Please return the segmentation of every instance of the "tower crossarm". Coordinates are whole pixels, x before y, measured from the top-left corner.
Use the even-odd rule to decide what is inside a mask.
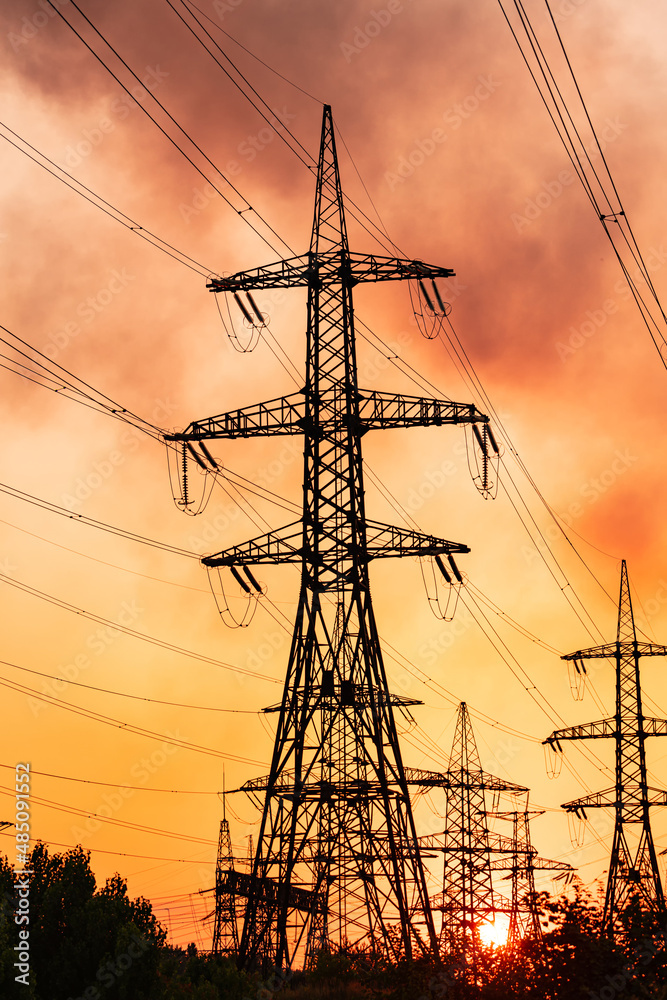
[[[573,740],[612,737],[617,736],[617,719],[611,718],[580,725],[553,732],[543,743],[553,746],[563,740]],[[642,717],[642,735],[647,736],[667,736],[667,720],[650,717]]]
[[[566,862],[541,858],[542,857],[535,857],[531,863],[531,867],[535,870],[552,871],[575,871],[574,867],[570,864]]]
[[[450,788],[449,783],[446,773],[429,771],[417,768],[406,767],[405,770],[406,781],[408,785],[423,787],[429,787]],[[420,842],[425,838],[420,838]]]
[[[206,285],[211,292],[235,292],[262,289],[317,286],[334,281],[352,285],[362,282],[375,282],[391,280],[448,278],[454,276],[455,272],[449,268],[427,264],[423,262],[371,254],[347,253],[343,256],[338,250],[321,253],[313,253],[287,259],[254,269],[219,278],[212,278]]]
[[[367,555],[368,559],[398,556],[425,556],[446,555],[456,553],[466,553],[470,551],[469,547],[461,543],[446,540],[419,532],[384,524],[380,522],[366,520],[367,548]]]
[[[642,717],[642,728],[644,736],[663,736],[667,735],[667,720],[649,717]]]
[[[488,423],[488,417],[480,413],[473,404],[464,404],[448,400],[405,395],[379,391],[359,390],[359,414],[360,428],[362,432],[377,429],[402,428],[417,426],[439,426],[445,424],[480,423]]]
[[[304,553],[303,530],[301,522],[296,522],[202,559],[203,564],[210,567],[302,562]],[[429,556],[470,552],[469,547],[460,543],[449,541],[415,531],[383,524],[379,522],[366,521],[368,543],[364,558],[368,560],[398,556]]]
[[[523,795],[529,792],[528,788],[505,780],[482,770],[468,769],[464,771],[451,770],[446,773],[450,783],[450,787],[470,788],[515,794]]]
[[[259,896],[265,904],[276,905],[280,895],[285,889],[275,880],[267,877],[261,878],[254,875],[233,870],[223,872],[223,880],[219,891],[230,893],[248,898],[250,895]],[[319,908],[325,905],[325,897],[301,886],[291,884],[286,889],[288,896],[288,904],[295,909],[310,911],[314,908]]]
[[[599,647],[594,647],[563,655],[560,659],[567,660],[577,660],[599,658],[616,658],[617,656],[636,655],[640,657],[647,656],[667,656],[667,646],[653,643],[632,641],[610,643]]]
[[[612,787],[603,791],[590,794],[560,805],[565,811],[577,813],[589,808],[603,808],[608,807],[615,808],[619,806],[616,788]],[[645,789],[646,804],[650,806],[667,806],[667,791],[660,789],[649,787]],[[638,785],[637,787],[627,787],[622,790],[629,797],[643,798],[643,789]]]
[[[299,434],[306,432],[305,397],[302,391],[271,400],[254,404],[191,423],[184,431],[165,434],[163,440],[173,442],[194,442],[208,440]],[[370,430],[488,422],[488,417],[480,413],[474,405],[458,403],[450,400],[406,395],[371,390],[359,392],[358,422],[357,429],[361,434]],[[338,430],[334,420],[329,421],[324,417],[317,428],[319,434],[327,434]]]
[[[204,557],[201,562],[208,567],[225,566],[237,566],[263,564],[297,563],[302,561],[303,543],[303,531],[301,522],[296,522],[222,551],[217,554]]]
[[[357,253],[349,253],[350,278],[354,283],[363,282],[374,282],[390,280],[421,279],[449,278],[455,275],[455,271],[449,268],[427,264],[421,261],[412,260]]]
[[[492,832],[489,832],[488,837],[489,848],[492,853],[505,854],[522,854],[530,856],[536,856],[538,851],[529,844],[519,842],[513,838],[505,835]]]
[[[553,732],[543,743],[552,746],[557,745],[562,740],[573,740],[598,738],[615,736],[616,730],[616,720],[613,718],[610,718],[570,727]]]
[[[305,255],[290,258],[246,271],[238,272],[232,275],[218,278],[211,278],[207,284],[207,288],[213,292],[235,292],[262,289],[280,288],[307,286],[312,273],[309,255]]]
[[[303,393],[299,392],[244,407],[191,423],[184,431],[164,435],[165,441],[183,442],[222,439],[229,439],[304,433],[305,402]]]
[[[353,780],[327,780],[315,777],[296,781],[294,770],[287,770],[272,781],[270,775],[248,780],[237,791],[243,791],[252,798],[258,793],[265,792],[270,788],[274,794],[292,800],[297,798],[303,800],[356,800],[365,795],[379,790],[380,783],[372,778]],[[415,784],[419,782],[411,782],[409,776],[406,783]],[[407,776],[410,769],[406,769]],[[391,782],[392,786],[398,782]]]
[[[574,871],[573,867],[568,863],[560,861],[553,861],[537,857],[531,855],[529,859],[521,860],[517,866],[516,860],[506,857],[492,859],[491,864],[492,870],[499,871],[512,871],[517,867],[543,871]],[[517,854],[528,853],[525,851],[514,852]]]
[[[407,697],[390,692],[384,692],[378,689],[373,690],[365,689],[355,689],[355,700],[357,704],[362,704],[366,706],[373,704],[384,707],[389,706],[400,708],[407,708],[425,704],[421,700]],[[262,714],[271,714],[280,712],[282,704],[278,703],[261,709]],[[297,701],[304,700],[300,692],[294,691],[292,697]]]
[[[526,787],[505,781],[491,774],[481,771],[469,771],[463,778],[459,772],[436,772],[415,768],[406,767],[405,771],[407,783],[411,785],[426,787],[439,787],[447,789],[466,787],[470,786],[476,789],[523,794],[529,791]]]

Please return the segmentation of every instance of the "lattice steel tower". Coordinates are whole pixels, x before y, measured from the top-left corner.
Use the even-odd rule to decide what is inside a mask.
[[[253,289],[307,287],[307,344],[305,389],[293,394],[198,422],[171,438],[190,446],[211,439],[287,434],[304,435],[303,519],[202,560],[208,566],[248,567],[257,564],[298,563],[301,567],[301,589],[269,776],[249,784],[264,800],[240,946],[240,965],[312,963],[318,952],[363,939],[371,949],[393,956],[436,951],[437,943],[392,709],[407,702],[389,692],[369,590],[369,560],[393,556],[437,556],[470,551],[464,545],[366,519],[361,439],[368,430],[487,421],[472,405],[358,388],[352,292],[358,282],[449,277],[453,270],[395,258],[349,252],[331,109],[325,105],[310,250],[305,255],[209,282],[211,291],[248,295],[248,310],[256,311]],[[201,461],[210,462],[206,448]]]
[[[229,886],[233,879],[234,867],[234,859],[229,824],[226,818],[225,798],[223,792],[223,818],[220,824],[216,869],[214,925],[212,943],[212,953],[219,955],[235,955],[238,951],[238,938],[236,904],[236,896]]]
[[[441,850],[444,854],[443,892],[432,900],[433,909],[442,911],[440,940],[443,950],[450,955],[459,957],[464,964],[467,978],[476,982],[480,945],[480,930],[485,923],[494,921],[498,908],[494,895],[492,853],[500,839],[489,832],[486,792],[492,792],[494,796],[506,794],[528,798],[528,788],[505,781],[483,770],[467,706],[463,701],[459,707],[449,766],[442,777],[447,797],[445,834],[420,838],[420,846],[426,851]]]
[[[667,656],[667,647],[637,640],[626,563],[622,561],[616,642],[567,654],[563,659],[574,660],[580,670],[585,670],[583,660],[591,658],[608,658],[616,662],[616,710],[615,717],[555,732],[545,742],[557,747],[561,740],[613,738],[616,746],[615,787],[564,804],[562,808],[585,817],[585,809],[609,807],[615,809],[615,825],[603,916],[602,933],[613,937],[617,926],[617,918],[633,895],[638,895],[644,907],[664,919],[667,914],[649,818],[650,806],[667,805],[667,792],[648,787],[645,748],[646,737],[667,735],[667,720],[645,717],[642,710],[639,661],[642,656]],[[639,836],[636,848],[629,843],[628,834],[637,829]]]
[[[539,857],[536,849],[532,846],[530,832],[530,817],[542,815],[544,811],[527,809],[521,810],[494,811],[486,814],[490,817],[503,818],[512,822],[513,830],[511,838],[497,833],[491,834],[489,840],[491,851],[495,856],[491,863],[493,872],[508,871],[511,882],[511,896],[509,908],[505,911],[496,898],[496,908],[498,912],[509,912],[509,923],[507,941],[507,949],[516,948],[522,940],[529,938],[538,941],[542,938],[542,934],[536,900],[535,871],[557,871],[565,874],[574,872],[572,866],[565,862],[547,860]]]

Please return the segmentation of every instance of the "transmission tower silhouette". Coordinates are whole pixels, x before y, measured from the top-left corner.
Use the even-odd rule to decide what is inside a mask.
[[[536,902],[535,871],[558,871],[566,874],[574,871],[569,863],[540,858],[536,849],[532,846],[530,831],[530,817],[544,815],[542,810],[525,810],[490,811],[487,816],[509,820],[512,824],[512,837],[495,833],[489,835],[489,845],[494,857],[491,862],[492,872],[506,871],[511,882],[511,896],[508,907],[504,907],[496,897],[496,911],[509,913],[507,949],[515,949],[521,941],[528,937],[538,941],[543,937]]]
[[[258,586],[250,565],[294,563],[301,565],[301,589],[269,776],[246,784],[264,802],[252,871],[243,887],[237,873],[238,892],[247,897],[238,964],[291,966],[297,956],[311,966],[319,952],[362,941],[371,950],[392,957],[437,952],[437,943],[393,711],[412,702],[390,693],[370,595],[369,564],[372,559],[396,556],[448,558],[457,579],[461,579],[452,555],[470,551],[465,545],[366,519],[361,439],[370,430],[488,422],[473,405],[364,389],[358,386],[352,290],[356,283],[411,279],[423,282],[453,276],[453,270],[404,259],[350,252],[330,106],[325,106],[317,175],[314,221],[308,254],[208,282],[213,293],[231,292],[249,315],[261,316],[251,292],[256,289],[307,287],[307,338],[305,387],[299,392],[196,422],[169,440],[183,442],[207,468],[216,466],[203,441],[296,433],[304,436],[303,519],[202,560],[208,567],[230,567],[248,588]]]
[[[650,807],[667,804],[667,791],[648,787],[645,744],[647,736],[667,736],[667,720],[643,716],[639,661],[642,656],[667,656],[667,647],[637,640],[626,563],[622,561],[616,642],[567,654],[561,658],[574,661],[578,670],[585,674],[584,659],[608,658],[616,663],[616,711],[614,717],[554,732],[545,742],[560,750],[560,741],[569,740],[611,738],[615,739],[615,787],[563,804],[562,808],[584,819],[588,808],[614,808],[615,824],[601,930],[602,934],[613,938],[618,931],[618,918],[633,896],[639,897],[642,906],[664,920],[667,914],[650,823]],[[638,830],[638,841],[633,848],[630,838]]]
[[[483,771],[467,706],[463,701],[459,706],[449,766],[443,776],[446,793],[445,829],[443,833],[420,838],[422,851],[441,850],[444,856],[443,892],[432,899],[433,910],[443,912],[439,943],[445,953],[460,959],[467,979],[476,982],[481,941],[480,930],[483,925],[494,921],[496,914],[492,876],[491,848],[485,794],[488,789],[497,795],[505,792],[518,795],[527,795],[528,789],[503,780]]]
[[[236,955],[238,951],[238,936],[236,906],[236,896],[234,890],[234,859],[229,824],[226,817],[225,796],[223,791],[223,818],[220,825],[216,866],[214,923],[212,943],[212,952],[217,955]]]
[[[528,935],[539,938],[541,933],[536,905],[534,874],[536,870],[572,871],[570,864],[540,859],[530,841],[529,816],[539,814],[528,810],[529,788],[506,781],[483,770],[467,705],[463,701],[459,707],[449,766],[436,783],[446,791],[446,824],[443,833],[421,837],[419,842],[422,852],[442,851],[444,855],[443,891],[431,900],[433,910],[442,912],[440,939],[442,951],[460,961],[465,978],[472,983],[477,983],[481,957],[482,931],[485,925],[493,924],[500,913],[509,917],[507,947],[514,947]],[[508,872],[511,880],[511,897],[509,901],[497,892],[494,883],[495,873]],[[489,831],[489,819],[493,817],[512,820],[512,837]],[[516,806],[521,798],[523,809],[500,810],[495,807],[502,796],[510,796]],[[413,778],[411,784],[427,784],[424,779]],[[492,809],[487,808],[487,793],[492,795]]]

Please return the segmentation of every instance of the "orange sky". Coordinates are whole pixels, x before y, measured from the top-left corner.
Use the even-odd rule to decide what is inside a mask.
[[[357,205],[383,225],[404,254],[457,270],[448,291],[455,328],[525,464],[552,509],[572,522],[565,540],[512,459],[506,465],[563,569],[552,576],[504,495],[486,503],[471,485],[459,428],[389,432],[364,439],[366,462],[426,531],[468,544],[473,552],[459,560],[473,587],[560,654],[595,643],[564,598],[576,592],[606,641],[613,639],[620,558],[627,558],[639,619],[654,641],[667,641],[667,573],[662,496],[667,485],[662,443],[666,374],[621,282],[621,272],[548,119],[499,9],[489,2],[306,3],[228,0],[201,9],[284,80],[208,25],[223,49],[312,156],[317,150],[323,100],[334,107],[344,188]],[[308,248],[314,178],[232,85],[166,3],[82,4],[87,16],[242,195],[217,180],[237,210],[226,205],[47,5],[11,0],[3,5],[1,92],[4,123],[131,219],[214,272],[232,272],[270,262],[288,251],[242,206],[249,203],[298,254]],[[186,705],[239,710],[248,714],[163,706],[55,682],[2,665],[0,676],[81,708],[225,755],[228,788],[268,771],[274,716],[259,718],[257,710],[279,700],[290,635],[261,607],[249,628],[230,631],[219,620],[203,568],[193,561],[118,538],[1,494],[0,566],[5,577],[175,646],[268,676],[256,679],[114,632],[3,582],[3,661],[100,688]],[[248,355],[233,351],[203,277],[145,243],[3,141],[0,240],[5,327],[120,404],[166,429],[295,389],[264,343]],[[206,904],[192,894],[213,884],[223,759],[129,733],[5,687],[1,762],[8,787],[15,762],[28,759],[35,772],[34,801],[32,835],[57,845],[84,843],[101,880],[119,868],[133,891],[150,897],[178,943],[207,938],[193,923]],[[532,789],[532,802],[549,811],[533,823],[533,838],[542,855],[576,862],[586,883],[603,875],[612,828],[608,817],[598,817],[575,854],[559,803],[613,783],[611,746],[596,744],[597,763],[568,746],[573,772],[547,781],[540,742],[557,726],[591,721],[601,714],[590,693],[575,703],[561,659],[491,614],[494,627],[532,680],[519,682],[460,604],[454,624],[436,620],[429,611],[417,565],[409,560],[376,565],[371,576],[382,638],[452,694],[449,699],[388,659],[393,687],[425,702],[413,713],[421,729],[404,732],[405,759],[410,766],[443,767],[442,757],[424,752],[424,733],[448,752],[458,701],[531,739],[516,738],[475,718],[481,757],[488,768]],[[217,490],[200,518],[188,519],[171,504],[164,448],[147,436],[2,370],[2,483],[89,517],[202,554],[259,534],[246,504]],[[664,227],[667,81],[662,43],[667,17],[654,3],[559,0],[552,7],[658,293],[666,288]],[[444,395],[473,401],[439,340],[424,340],[413,321],[407,287],[383,284],[357,293],[357,315]],[[298,503],[301,465],[294,441],[223,442],[214,451],[228,468]],[[305,296],[295,291],[262,302],[274,334],[298,368],[303,366]],[[414,393],[421,391],[366,342],[359,342],[360,383]],[[291,619],[299,579],[292,568],[262,572],[275,604]],[[230,798],[233,841],[243,855],[258,817],[248,800]],[[642,675],[653,715],[667,714],[667,688],[660,660],[651,660]],[[130,76],[68,2],[58,6],[125,83]],[[392,522],[399,516],[368,481],[368,516]],[[612,668],[601,665],[593,679],[606,714],[612,712]],[[381,252],[373,237],[349,220],[352,249]],[[273,528],[292,517],[252,495],[252,504]],[[648,744],[652,785],[666,781],[660,745]],[[667,818],[654,811],[657,850],[667,847]],[[141,90],[139,100],[173,136],[177,131]],[[543,713],[525,690],[533,683],[552,707]],[[420,802],[417,825],[426,832],[436,820]],[[85,817],[109,812],[118,824]],[[245,222],[271,237],[272,250]],[[541,31],[545,14],[531,5]],[[0,817],[12,819],[8,796]]]

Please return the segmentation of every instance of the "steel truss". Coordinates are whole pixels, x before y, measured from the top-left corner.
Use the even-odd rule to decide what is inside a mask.
[[[667,720],[644,717],[642,709],[639,660],[642,656],[667,656],[667,646],[637,641],[626,562],[622,561],[616,642],[567,654],[562,659],[573,660],[579,670],[585,672],[585,659],[607,658],[616,663],[616,711],[614,717],[554,732],[545,742],[558,750],[563,740],[614,738],[615,746],[615,787],[562,804],[562,808],[584,818],[588,808],[614,808],[615,824],[601,932],[613,938],[618,932],[618,918],[632,897],[637,896],[645,908],[660,917],[664,926],[667,913],[650,823],[650,806],[667,804],[667,792],[649,787],[647,777],[645,742],[647,737],[667,735]],[[635,848],[630,845],[627,833],[638,829],[639,838]]]
[[[374,557],[450,555],[470,551],[465,545],[366,519],[361,439],[370,430],[488,421],[473,405],[366,390],[358,386],[352,290],[360,282],[451,277],[453,270],[416,261],[349,253],[331,110],[325,105],[317,178],[314,221],[308,254],[209,282],[211,292],[247,293],[260,288],[307,288],[306,386],[300,392],[197,422],[169,438],[193,449],[210,440],[299,433],[304,437],[303,513],[301,521],[203,559],[208,567],[293,562],[301,564],[301,587],[270,772],[262,785],[263,811],[250,881],[239,953],[240,965],[313,963],[321,951],[358,942],[389,957],[437,952],[437,942],[394,718],[394,706],[402,704],[389,691],[370,594],[368,564]]]
[[[427,772],[410,774],[412,784],[443,788],[446,793],[446,827],[442,833],[421,837],[418,844],[425,855],[436,851],[444,854],[443,891],[431,899],[432,909],[443,912],[440,938],[442,951],[462,961],[465,978],[474,983],[478,978],[481,940],[480,931],[484,924],[493,923],[498,914],[508,914],[509,920],[507,947],[513,948],[526,936],[539,937],[541,933],[535,900],[534,871],[539,870],[571,871],[570,864],[540,859],[530,840],[529,817],[540,813],[528,811],[528,788],[504,780],[482,769],[473,729],[466,703],[460,703],[450,762],[447,771],[440,775]],[[523,800],[524,808],[510,811],[487,810],[487,793],[497,802],[500,794]],[[507,872],[511,881],[511,899],[507,900],[494,890],[494,872]],[[490,831],[488,820],[493,816],[512,820],[512,837]]]
[[[214,923],[212,945],[213,953],[219,955],[236,955],[238,951],[238,937],[235,893],[230,888],[230,881],[239,874],[234,869],[234,859],[229,824],[225,815],[220,824],[217,858],[216,865]]]

